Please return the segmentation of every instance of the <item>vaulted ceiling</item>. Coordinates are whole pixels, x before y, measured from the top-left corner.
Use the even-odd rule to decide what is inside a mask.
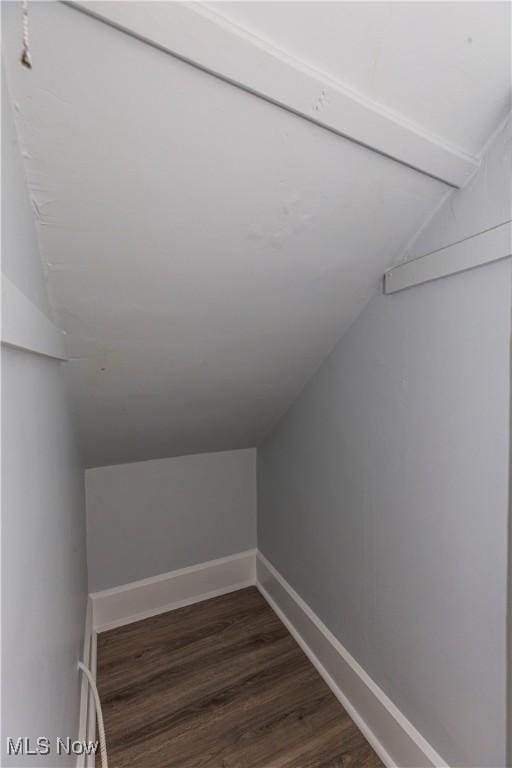
[[[51,297],[67,339],[68,369],[86,465],[91,466],[257,444],[286,409],[376,289],[383,271],[398,259],[415,232],[452,189],[475,168],[481,148],[509,109],[509,6],[505,3],[344,3],[340,2],[222,3],[180,8],[172,3],[115,3],[130,7],[129,28],[145,41],[112,26],[60,2],[30,5],[32,72],[19,67],[20,4],[3,3],[4,58]],[[327,83],[308,112],[301,104],[302,88],[283,83],[288,75]],[[193,13],[208,23],[204,38],[183,32]],[[264,50],[279,60],[278,75],[262,80]],[[227,55],[224,39],[208,36],[229,33],[241,56]],[[165,35],[175,38],[181,59],[168,54]],[[93,4],[100,14],[125,13],[102,2]],[[197,67],[182,58],[211,57]],[[154,25],[156,46],[149,44],[149,22]],[[221,67],[227,68],[225,80],[211,73]]]

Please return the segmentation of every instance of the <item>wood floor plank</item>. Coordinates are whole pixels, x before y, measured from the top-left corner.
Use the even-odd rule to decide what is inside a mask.
[[[256,589],[252,587],[99,634],[98,639],[98,685],[103,707],[110,767],[117,768],[382,768],[382,763],[287,630]]]

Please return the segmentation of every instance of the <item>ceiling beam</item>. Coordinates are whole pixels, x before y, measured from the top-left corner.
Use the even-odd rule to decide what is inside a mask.
[[[479,166],[478,159],[446,143],[414,124],[313,69],[229,21],[202,4],[174,2],[164,3],[142,3],[95,0],[80,2],[64,2],[68,6],[85,13],[137,39],[334,133],[456,188],[463,187]]]

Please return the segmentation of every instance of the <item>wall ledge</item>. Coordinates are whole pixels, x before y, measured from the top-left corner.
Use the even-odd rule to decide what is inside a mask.
[[[7,346],[62,361],[66,360],[63,332],[2,273],[2,319],[1,342]]]
[[[432,281],[453,275],[512,256],[512,221],[507,221],[424,255],[404,262],[388,270],[384,275],[384,294],[390,294]]]

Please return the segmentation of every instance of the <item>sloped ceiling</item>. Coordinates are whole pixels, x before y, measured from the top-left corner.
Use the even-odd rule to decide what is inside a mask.
[[[398,259],[408,241],[450,190],[449,186],[334,134],[59,3],[40,3],[30,5],[33,71],[19,67],[19,3],[3,3],[4,57],[51,296],[67,339],[68,369],[85,461],[91,466],[255,445],[263,438],[363,307],[385,268]],[[471,154],[477,154],[508,106],[507,4],[495,3],[286,3],[215,3],[216,10],[333,77]]]

